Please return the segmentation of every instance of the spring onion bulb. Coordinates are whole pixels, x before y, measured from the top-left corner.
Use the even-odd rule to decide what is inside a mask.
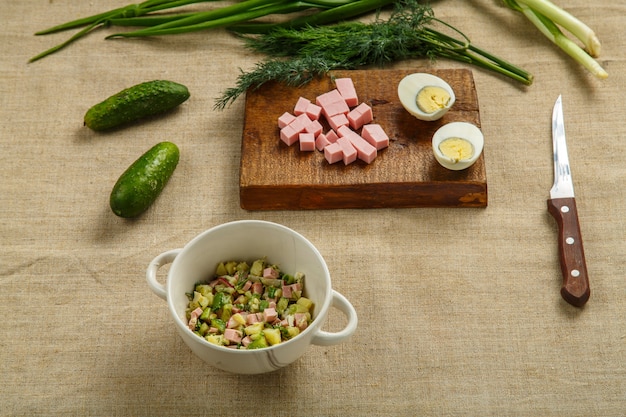
[[[598,78],[603,79],[607,78],[608,74],[595,59],[600,55],[601,44],[594,31],[581,21],[566,11],[553,4],[548,0],[503,0],[504,4],[510,8],[523,13],[526,18],[538,28],[543,35]],[[570,39],[561,31],[560,27],[564,28],[578,39],[584,45],[585,49],[581,48],[578,44]]]

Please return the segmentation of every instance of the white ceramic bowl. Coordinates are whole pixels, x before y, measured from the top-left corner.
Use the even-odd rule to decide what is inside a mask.
[[[484,142],[484,138],[480,129],[476,126],[470,123],[464,122],[453,122],[444,125],[435,132],[432,139],[432,147],[435,158],[444,167],[451,170],[461,170],[466,169],[476,162],[483,150]],[[449,138],[455,137],[464,139],[470,142],[473,148],[473,153],[471,158],[465,159],[455,160],[443,154],[440,149],[441,142]]]
[[[291,229],[275,223],[255,220],[241,220],[220,225],[207,230],[190,241],[184,248],[167,251],[155,257],[149,264],[146,274],[148,285],[155,294],[166,301],[179,334],[194,353],[209,364],[226,371],[243,374],[255,374],[273,371],[291,363],[304,354],[309,345],[332,345],[345,341],[357,328],[357,315],[355,309],[345,297],[332,289],[329,271],[321,254],[305,237]],[[238,350],[212,344],[192,332],[187,325],[185,311],[189,301],[186,293],[191,291],[196,283],[211,278],[218,263],[227,260],[254,260],[265,256],[270,262],[278,264],[282,270],[291,273],[300,272],[305,273],[304,294],[314,302],[313,321],[304,331],[292,339],[267,348],[251,350]],[[347,325],[339,332],[328,332],[321,329],[331,305],[347,316]],[[171,263],[164,285],[156,279],[159,267]]]

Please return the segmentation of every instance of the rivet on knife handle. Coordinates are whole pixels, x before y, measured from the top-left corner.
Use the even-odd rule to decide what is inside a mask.
[[[559,252],[560,264],[563,276],[563,280],[561,290],[562,297],[569,303],[580,308],[588,301],[590,294],[590,290],[583,245],[575,200],[574,198],[557,198],[548,200],[548,210],[557,222],[559,230]]]

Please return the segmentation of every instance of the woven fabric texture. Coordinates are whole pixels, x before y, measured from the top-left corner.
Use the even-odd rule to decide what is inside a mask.
[[[479,101],[490,204],[484,209],[433,208],[246,212],[239,205],[239,165],[244,114],[243,97],[223,111],[212,110],[215,98],[264,57],[245,50],[240,40],[223,30],[140,40],[103,40],[113,29],[99,30],[57,54],[28,65],[28,58],[67,38],[67,33],[38,37],[33,33],[46,27],[127,4],[123,1],[19,1],[0,3],[0,151],[0,375],[0,415],[7,416],[427,416],[623,416],[626,412],[626,222],[625,105],[626,71],[626,6],[623,2],[572,0],[559,3],[595,29],[604,46],[599,61],[609,73],[609,79],[597,80],[547,40],[522,15],[504,7],[499,1],[432,1],[436,16],[460,28],[475,44],[532,72],[536,82],[527,88],[486,71],[447,60],[413,60],[390,65],[393,69],[472,68]],[[359,313],[358,331],[346,342],[333,346],[313,346],[294,364],[273,373],[255,376],[232,375],[211,367],[196,357],[178,335],[165,302],[149,291],[144,274],[150,261],[164,251],[181,247],[207,228],[241,218],[274,221],[297,230],[315,244],[329,265],[334,289],[346,296]],[[550,116],[557,95],[563,94],[568,145],[592,294],[584,309],[575,308],[561,300],[556,224],[545,206],[553,179]],[[173,113],[109,133],[94,133],[82,125],[86,109],[123,88],[153,79],[167,79],[187,85],[192,97]],[[180,164],[156,204],[136,220],[121,220],[109,210],[109,192],[120,174],[142,153],[162,139],[177,143],[181,152]],[[324,328],[335,332],[343,326],[343,314],[332,309]]]

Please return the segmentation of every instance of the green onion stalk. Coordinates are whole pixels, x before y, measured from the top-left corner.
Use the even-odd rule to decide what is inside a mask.
[[[82,28],[67,40],[31,58],[28,62],[33,62],[55,53],[97,29],[114,26],[125,27],[133,26],[143,28],[126,32],[114,33],[106,38],[122,38],[156,36],[186,33],[247,23],[259,23],[258,19],[269,16],[279,16],[299,12],[298,17],[285,19],[289,25],[328,24],[356,17],[384,7],[394,2],[393,0],[244,0],[226,6],[216,7],[210,10],[193,12],[179,10],[183,7],[198,3],[214,2],[218,0],[148,0],[138,4],[134,4],[75,20],[37,32],[36,35],[45,35],[73,29]],[[283,23],[262,25],[267,29]]]
[[[503,0],[504,4],[508,7],[524,14],[525,17],[539,29],[541,33],[576,61],[582,65],[594,75],[601,79],[607,78],[608,74],[595,59],[600,55],[601,44],[594,31],[581,21],[569,13],[547,0]],[[570,39],[560,30],[561,26],[573,35],[581,42],[585,49],[581,48],[578,44]]]

